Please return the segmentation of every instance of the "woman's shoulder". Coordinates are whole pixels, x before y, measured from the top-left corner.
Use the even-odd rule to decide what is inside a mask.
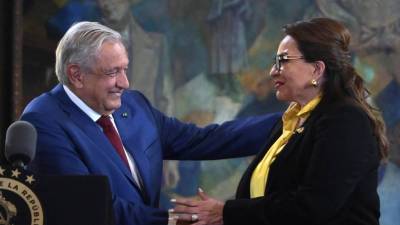
[[[338,127],[342,129],[352,130],[356,130],[360,131],[360,129],[366,131],[371,130],[371,121],[366,111],[358,104],[353,100],[342,100],[336,101],[326,102],[320,105],[314,114],[314,118],[313,121],[320,125],[324,127],[328,126],[331,127]]]
[[[357,116],[368,117],[366,111],[362,108],[360,104],[358,104],[355,100],[349,99],[341,99],[343,100],[338,100],[326,102],[321,102],[321,106],[319,110],[320,111],[325,115],[349,115]]]

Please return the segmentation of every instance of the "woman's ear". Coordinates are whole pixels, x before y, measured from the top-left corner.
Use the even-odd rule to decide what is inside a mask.
[[[322,61],[317,61],[315,62],[314,63],[314,72],[313,76],[314,74],[314,79],[318,80],[322,80],[321,79],[323,76],[325,72],[325,63]]]
[[[69,64],[66,71],[68,78],[69,82],[73,88],[79,88],[83,87],[83,74],[82,74],[80,66],[76,64]]]

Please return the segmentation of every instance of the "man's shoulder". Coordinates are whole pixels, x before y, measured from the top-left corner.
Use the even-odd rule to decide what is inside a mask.
[[[25,108],[24,113],[26,112],[35,111],[47,111],[47,109],[55,107],[55,103],[54,101],[49,94],[48,92],[44,93],[30,101]]]
[[[135,97],[133,98],[139,98],[143,96],[144,95],[140,92],[136,90],[130,89],[126,89],[128,90],[124,90],[122,97],[124,99]]]
[[[146,97],[140,92],[136,90],[125,90],[121,98],[122,98],[122,100],[123,104],[134,105],[150,105],[150,103]]]
[[[54,96],[54,91],[55,89],[52,90],[48,92],[45,92],[31,100],[24,109],[23,114],[32,113],[36,113],[53,114],[55,110],[60,110],[59,103],[59,98],[58,100],[56,96]]]

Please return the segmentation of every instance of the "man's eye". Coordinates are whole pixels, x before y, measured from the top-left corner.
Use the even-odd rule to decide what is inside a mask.
[[[109,76],[112,76],[117,74],[118,72],[118,70],[109,70],[111,71],[106,71],[105,74]]]

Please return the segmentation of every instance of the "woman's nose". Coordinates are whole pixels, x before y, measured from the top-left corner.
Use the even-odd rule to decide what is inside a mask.
[[[276,66],[272,66],[269,73],[270,76],[273,77],[278,75],[280,71],[279,72],[276,68]]]

